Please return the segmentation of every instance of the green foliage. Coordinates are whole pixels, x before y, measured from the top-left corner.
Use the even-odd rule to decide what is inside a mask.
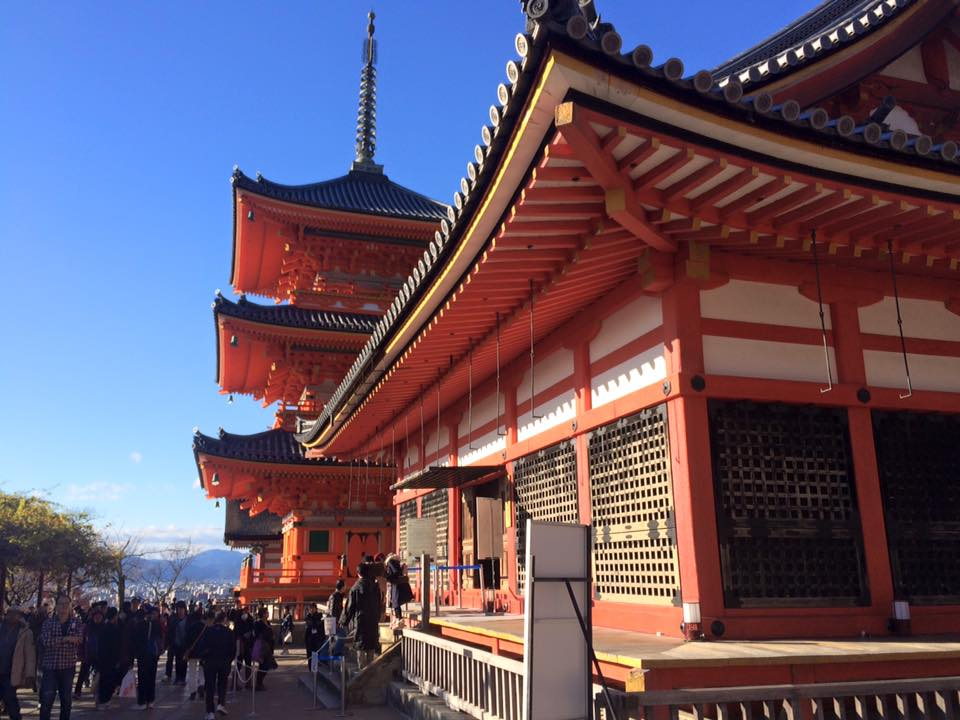
[[[0,577],[2,584],[0,595],[0,606],[9,599],[11,589],[26,575],[32,575],[54,584],[59,592],[66,592],[89,583],[98,583],[109,577],[110,553],[108,546],[92,524],[92,518],[86,513],[67,510],[44,498],[0,491]]]

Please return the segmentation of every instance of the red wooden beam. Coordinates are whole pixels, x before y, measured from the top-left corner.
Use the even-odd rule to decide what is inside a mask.
[[[607,215],[632,232],[642,241],[658,250],[676,252],[676,245],[656,231],[647,221],[645,209],[637,202],[629,179],[622,175],[610,153],[603,150],[588,122],[579,116],[573,103],[567,102],[556,107],[555,121],[558,129],[567,141],[577,152],[578,156],[592,175],[606,191],[606,209]]]

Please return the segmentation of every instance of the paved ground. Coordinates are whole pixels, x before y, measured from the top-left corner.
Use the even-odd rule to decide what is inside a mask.
[[[254,709],[251,692],[229,693],[227,708],[230,714],[223,720],[258,718],[264,720],[324,720],[337,717],[339,710],[312,710],[310,694],[298,682],[298,674],[303,672],[304,664],[299,654],[296,658],[279,656],[280,670],[270,673],[266,681],[267,692],[256,693]],[[158,700],[154,709],[147,711],[137,711],[133,700],[114,700],[114,707],[105,711],[95,711],[88,691],[81,700],[74,702],[72,716],[73,720],[187,720],[202,720],[205,715],[204,702],[200,700],[191,702],[183,698],[183,689],[160,684],[158,688]],[[348,709],[348,715],[357,720],[402,720],[403,716],[385,707]],[[21,694],[21,704],[25,718],[37,718],[36,695]],[[53,715],[54,720],[58,717],[58,709],[55,705]]]

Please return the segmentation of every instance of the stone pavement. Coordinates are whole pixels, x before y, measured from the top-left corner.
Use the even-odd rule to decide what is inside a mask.
[[[305,663],[300,653],[295,657],[276,656],[281,667],[267,676],[266,683],[267,691],[256,693],[254,709],[249,690],[228,694],[227,717],[218,716],[218,720],[327,720],[338,716],[339,710],[314,710],[309,692],[298,683],[298,675],[305,671]],[[202,699],[191,702],[183,698],[183,688],[158,684],[157,703],[151,711],[138,711],[132,699],[114,699],[114,707],[104,711],[95,711],[89,692],[85,691],[84,697],[73,705],[72,720],[202,720],[206,714]],[[387,707],[348,707],[348,717],[358,720],[403,720],[404,716]],[[38,718],[38,712],[35,694],[20,694],[24,718]],[[52,718],[57,718],[59,710],[55,705]]]

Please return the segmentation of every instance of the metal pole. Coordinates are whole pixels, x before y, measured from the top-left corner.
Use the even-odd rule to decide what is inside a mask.
[[[340,712],[336,717],[346,717],[347,715],[346,711],[347,683],[346,660],[346,656],[345,652],[340,656],[341,678],[341,695]]]
[[[430,610],[430,600],[429,596],[431,585],[430,563],[431,559],[429,554],[424,554],[420,555],[421,571],[421,630],[429,632]]]
[[[481,607],[484,615],[488,614],[487,610],[486,595],[484,576],[483,565],[482,560],[479,563],[480,568],[479,571],[479,576],[481,595]]]
[[[255,700],[256,684],[257,676],[255,675],[253,679],[254,681],[251,686],[251,711],[248,716],[256,716],[255,704]],[[259,663],[256,664],[258,671],[253,671],[251,665],[251,672],[259,672]]]

